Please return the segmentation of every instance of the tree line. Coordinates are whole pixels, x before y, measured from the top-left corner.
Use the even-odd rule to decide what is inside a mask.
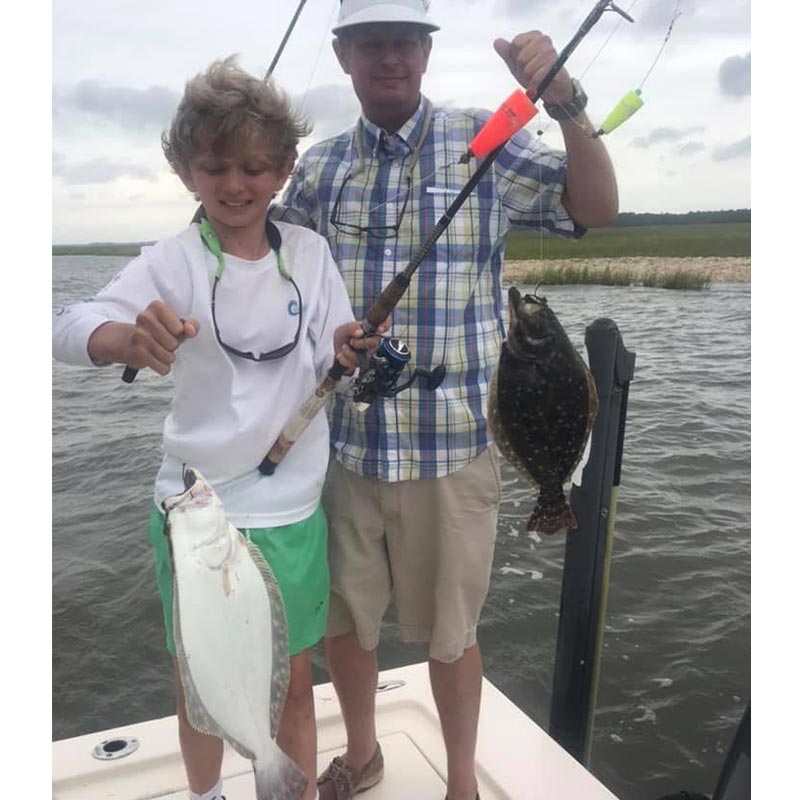
[[[696,211],[681,213],[647,213],[619,212],[616,226],[623,227],[670,225],[728,223],[751,223],[751,209],[738,209],[736,210]]]

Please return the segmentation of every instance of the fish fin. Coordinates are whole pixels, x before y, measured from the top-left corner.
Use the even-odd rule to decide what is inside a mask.
[[[564,530],[577,527],[577,521],[564,496],[562,490],[559,497],[546,498],[543,503],[541,493],[527,524],[527,531],[535,531],[547,535],[552,535]]]
[[[288,637],[288,626],[282,596],[274,574],[258,548],[249,541],[245,541],[249,553],[264,579],[270,602],[272,638],[272,679],[270,695],[270,730],[273,740],[277,735],[289,686],[290,672]]]
[[[586,377],[587,401],[587,420],[582,442],[578,451],[577,451],[571,476],[575,471],[583,458],[599,409],[599,397],[596,386],[596,383],[590,369],[584,360],[578,355],[579,360],[583,367]]]
[[[181,682],[184,694],[187,717],[191,725],[195,730],[209,735],[220,736],[220,732],[201,700],[192,679],[189,663],[183,644],[180,622],[179,590],[176,576],[173,581],[173,617],[174,639],[176,650],[176,659]]]
[[[190,663],[184,650],[180,627],[179,598],[177,582],[175,580],[173,591],[173,605],[174,637],[179,674],[184,693],[187,718],[191,726],[199,732],[221,738],[228,742],[239,755],[250,760],[254,759],[254,753],[224,732],[208,711],[202,701],[194,683],[191,672]]]
[[[308,779],[295,763],[277,747],[271,750],[268,759],[253,761],[253,769],[255,777],[256,800],[299,800],[303,795],[308,783]]]

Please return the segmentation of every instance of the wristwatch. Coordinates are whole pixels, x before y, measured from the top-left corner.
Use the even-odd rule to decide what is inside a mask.
[[[588,98],[581,85],[577,79],[573,78],[571,80],[573,91],[573,96],[571,100],[565,103],[554,103],[552,104],[544,103],[544,107],[549,116],[554,120],[559,121],[565,121],[574,118],[584,110],[588,102]]]

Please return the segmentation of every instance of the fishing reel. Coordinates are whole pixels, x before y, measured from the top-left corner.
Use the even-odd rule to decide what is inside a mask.
[[[423,387],[431,392],[441,385],[446,373],[446,367],[442,364],[431,370],[416,368],[408,380],[398,385],[398,381],[411,356],[408,346],[398,337],[384,337],[372,358],[361,370],[360,375],[352,381],[353,401],[356,411],[363,412],[369,408],[377,397],[394,397],[400,392],[408,388],[420,377]]]

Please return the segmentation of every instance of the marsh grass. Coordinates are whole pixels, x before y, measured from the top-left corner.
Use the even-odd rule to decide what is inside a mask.
[[[566,240],[532,231],[515,230],[509,233],[505,255],[506,259],[517,260],[581,259],[631,257],[746,257],[750,255],[750,223],[732,222],[726,223],[658,225],[631,227],[612,227],[589,230],[579,241]]]
[[[600,269],[593,269],[587,266],[579,267],[561,266],[544,266],[527,271],[518,282],[522,284],[535,286],[548,285],[584,284],[614,286],[629,286],[638,285],[654,288],[685,290],[700,290],[709,288],[711,281],[711,274],[697,274],[682,270],[660,274],[653,270],[642,275],[633,270],[604,268]]]
[[[711,274],[697,274],[681,269],[667,273],[654,271],[642,272],[624,268],[581,266],[579,259],[642,257],[656,258],[705,257],[741,257],[750,255],[750,222],[715,222],[685,224],[626,226],[590,230],[579,241],[570,241],[530,231],[513,231],[509,234],[505,255],[506,260],[531,260],[531,267],[521,280],[529,285],[591,284],[613,286],[643,285],[647,287],[688,290],[708,289],[711,281]],[[53,245],[53,255],[100,255],[137,256],[145,243],[94,243],[86,245]],[[547,266],[552,259],[576,260],[575,266]]]
[[[602,270],[594,269],[587,266],[578,267],[564,266],[546,266],[530,270],[523,275],[522,282],[531,285],[589,284],[615,286],[622,285],[631,285],[636,282],[634,273],[629,270],[612,270],[609,266]]]
[[[700,290],[710,288],[711,276],[708,274],[700,274],[679,270],[671,273],[658,274],[654,272],[646,273],[641,280],[641,285],[648,287],[684,290]]]

